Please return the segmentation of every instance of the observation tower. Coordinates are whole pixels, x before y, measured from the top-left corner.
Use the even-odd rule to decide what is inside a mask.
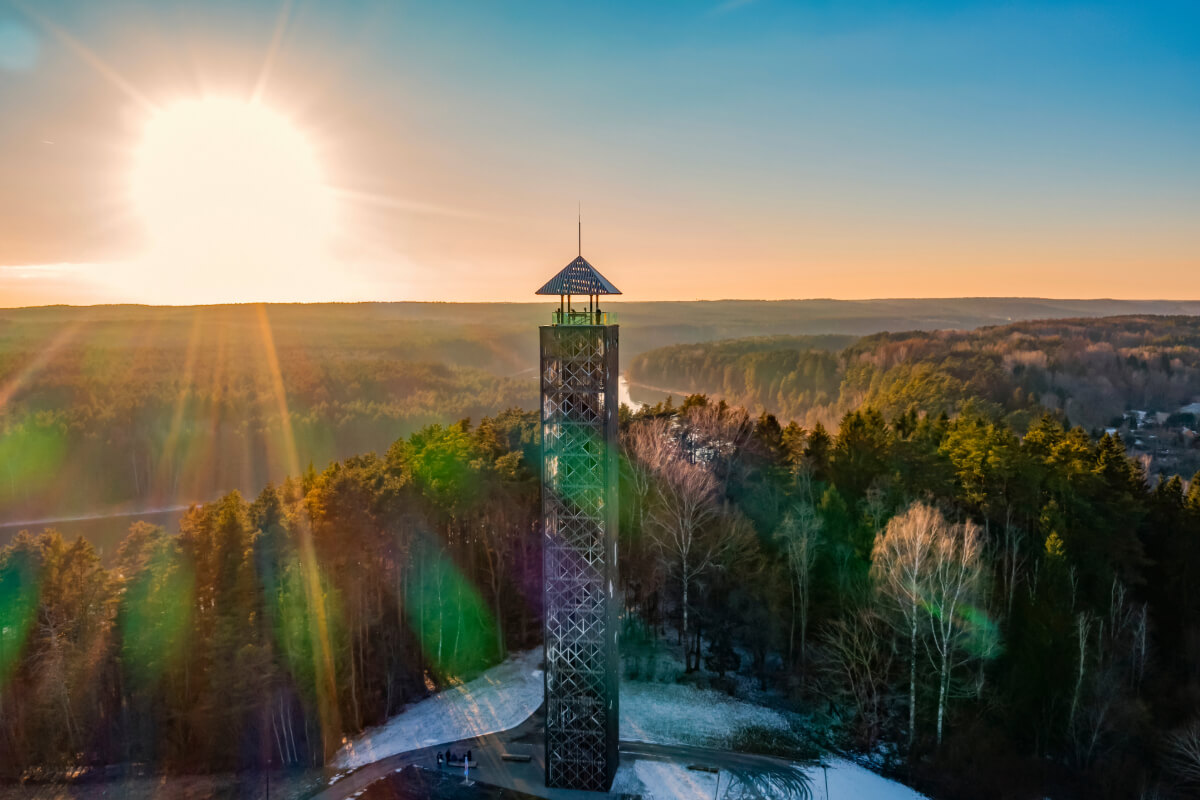
[[[546,786],[607,792],[618,767],[619,682],[617,577],[618,489],[618,327],[614,314],[600,310],[600,296],[621,294],[581,254],[535,293],[559,296],[559,307],[552,312],[550,324],[540,326],[541,419],[542,425],[542,500],[545,631]]]

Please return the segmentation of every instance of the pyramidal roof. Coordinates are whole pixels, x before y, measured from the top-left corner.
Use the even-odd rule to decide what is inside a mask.
[[[579,256],[564,268],[534,294],[541,295],[565,295],[570,294],[587,295],[622,294],[619,290],[605,278],[583,257]]]

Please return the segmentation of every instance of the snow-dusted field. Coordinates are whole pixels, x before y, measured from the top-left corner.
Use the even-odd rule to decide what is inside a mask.
[[[629,764],[622,764],[612,787],[612,795],[628,794],[641,795],[644,800],[706,800],[757,795],[745,791],[738,778],[726,772],[715,774],[688,770],[684,764],[642,760]],[[898,783],[888,780],[852,763],[835,758],[826,768],[797,768],[797,774],[804,778],[805,788],[796,790],[794,800],[924,800],[924,796]],[[775,790],[781,800],[790,800],[783,787]],[[757,796],[771,795],[771,790],[760,787]]]
[[[382,725],[369,729],[345,745],[334,761],[334,768],[350,770],[395,754],[504,730],[520,724],[536,711],[543,698],[543,674],[539,667],[542,654],[541,647],[513,656],[470,682],[444,691],[409,706]]]
[[[411,705],[384,724],[368,730],[344,746],[333,765],[344,772],[399,753],[509,729],[520,724],[536,711],[543,698],[543,674],[539,668],[542,652],[539,648],[515,655],[474,680]],[[621,685],[621,739],[629,741],[724,748],[745,728],[789,732],[788,720],[779,712],[714,691],[684,685],[624,681]],[[625,763],[619,771],[612,792],[642,794],[645,800],[686,800],[724,796],[736,779],[723,772],[720,786],[714,774],[687,770],[686,765],[639,758]],[[796,766],[797,775],[807,779],[808,797],[814,800],[922,800],[922,795],[844,759],[831,759],[826,767]]]
[[[659,761],[637,760],[629,764],[624,762],[619,769],[611,789],[611,794],[618,796],[625,794],[642,796],[643,800],[712,800],[718,777],[710,773],[689,770],[683,765]]]
[[[726,748],[738,731],[751,727],[788,732],[788,721],[779,713],[768,708],[733,698],[723,693],[680,684],[645,683],[624,681],[620,689],[620,736],[622,740],[647,742],[659,744],[682,744]]]
[[[786,732],[790,730],[787,718],[774,710],[730,697],[722,693],[679,684],[659,684],[628,682],[621,683],[621,739],[656,743],[720,747],[736,738],[738,731],[749,727]],[[711,774],[687,770],[685,765],[638,759],[631,766],[623,765],[614,784],[614,793],[642,794],[645,800],[691,800],[724,795],[733,779],[727,775],[718,788],[717,778]],[[907,787],[844,759],[826,759],[826,766],[797,766],[796,770],[807,779],[808,796],[816,800],[923,800],[924,796]],[[738,795],[738,786],[730,794]]]
[[[830,759],[826,770],[811,768],[805,770],[812,782],[813,800],[841,800],[845,798],[864,798],[868,800],[926,800],[925,796],[902,784],[885,778],[863,767],[843,759]],[[826,777],[828,782],[828,794],[825,789]]]

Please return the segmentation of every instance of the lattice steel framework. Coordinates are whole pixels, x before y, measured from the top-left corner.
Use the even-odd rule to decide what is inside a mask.
[[[617,582],[617,429],[618,325],[553,325],[541,327],[541,348],[545,628],[546,786],[607,792],[618,766],[618,604],[614,595]]]

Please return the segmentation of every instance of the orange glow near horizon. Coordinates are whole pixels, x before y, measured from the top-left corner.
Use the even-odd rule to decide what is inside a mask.
[[[19,0],[0,25],[26,47],[0,53],[0,308],[46,305],[398,301],[538,302],[531,293],[575,255],[577,201],[583,201],[583,254],[624,292],[622,300],[843,299],[994,297],[1197,299],[1189,279],[1200,264],[1198,119],[1176,40],[1151,37],[1153,11],[1111,6],[1095,12],[1110,22],[1081,30],[1065,11],[1040,9],[912,10],[883,16],[801,4],[734,3],[718,14],[676,4],[637,7],[635,29],[627,9],[563,8],[516,25],[502,3],[463,11],[444,4],[418,11],[406,4],[211,4],[164,2],[118,9],[71,0],[45,8]],[[556,51],[581,33],[589,55],[621,53],[611,64]]]

